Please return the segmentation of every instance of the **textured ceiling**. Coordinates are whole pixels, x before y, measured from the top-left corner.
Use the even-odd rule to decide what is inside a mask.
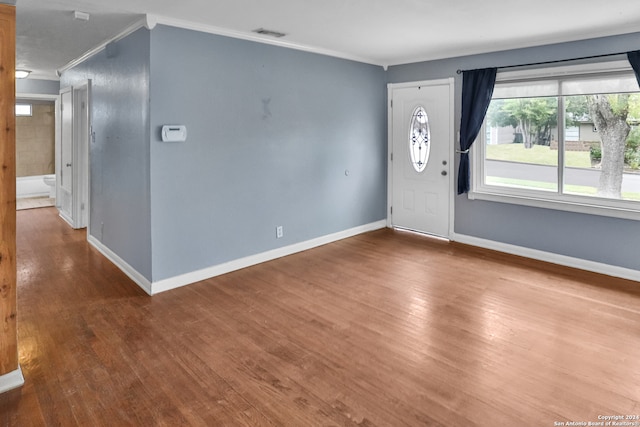
[[[55,78],[55,71],[126,28],[146,14],[163,17],[160,22],[183,22],[225,33],[252,36],[251,30],[262,27],[287,33],[279,42],[298,48],[312,49],[329,54],[381,65],[388,65],[480,53],[640,31],[640,1],[620,0],[540,0],[536,1],[510,0],[478,1],[474,0],[210,0],[70,0],[17,0],[17,64],[33,71],[33,78]],[[73,10],[89,12],[92,16],[88,22],[73,19]]]

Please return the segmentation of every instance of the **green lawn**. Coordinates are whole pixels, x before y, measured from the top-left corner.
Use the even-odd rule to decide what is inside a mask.
[[[486,180],[487,184],[494,185],[500,185],[512,187],[547,190],[557,192],[557,187],[555,183],[542,182],[530,180],[515,179],[498,177],[487,177]],[[564,185],[564,193],[568,194],[572,194],[592,196],[596,196],[596,188],[586,186],[570,185]],[[633,200],[640,201],[640,193],[632,192],[622,192],[622,200]]]
[[[523,144],[501,144],[497,145],[486,145],[486,159],[498,160],[545,165],[557,166],[558,162],[558,150],[552,150],[547,146],[535,145],[529,149],[525,149]],[[567,167],[591,168],[591,163],[589,151],[580,152],[574,151],[567,151],[565,154],[565,163]]]

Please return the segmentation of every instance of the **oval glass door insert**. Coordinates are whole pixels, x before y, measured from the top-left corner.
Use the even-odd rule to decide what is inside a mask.
[[[418,106],[413,112],[410,124],[409,137],[409,149],[411,162],[416,172],[420,173],[425,169],[429,159],[430,149],[430,131],[427,113],[422,106]]]

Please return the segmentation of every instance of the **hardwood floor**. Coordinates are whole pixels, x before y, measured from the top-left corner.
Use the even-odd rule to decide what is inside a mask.
[[[640,414],[640,284],[434,240],[402,232],[380,230],[150,297],[86,243],[86,232],[70,230],[57,216],[54,208],[18,211],[18,328],[20,361],[26,381],[24,388],[0,395],[0,425],[21,426],[176,426],[187,425],[202,426],[554,426],[554,422],[599,421],[598,416]]]

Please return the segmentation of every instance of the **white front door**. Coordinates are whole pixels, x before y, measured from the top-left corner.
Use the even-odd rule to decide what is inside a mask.
[[[451,234],[451,219],[453,195],[452,162],[453,132],[452,113],[453,101],[453,79],[417,83],[413,85],[389,85],[389,93],[391,100],[391,149],[390,176],[391,226],[448,238]]]

